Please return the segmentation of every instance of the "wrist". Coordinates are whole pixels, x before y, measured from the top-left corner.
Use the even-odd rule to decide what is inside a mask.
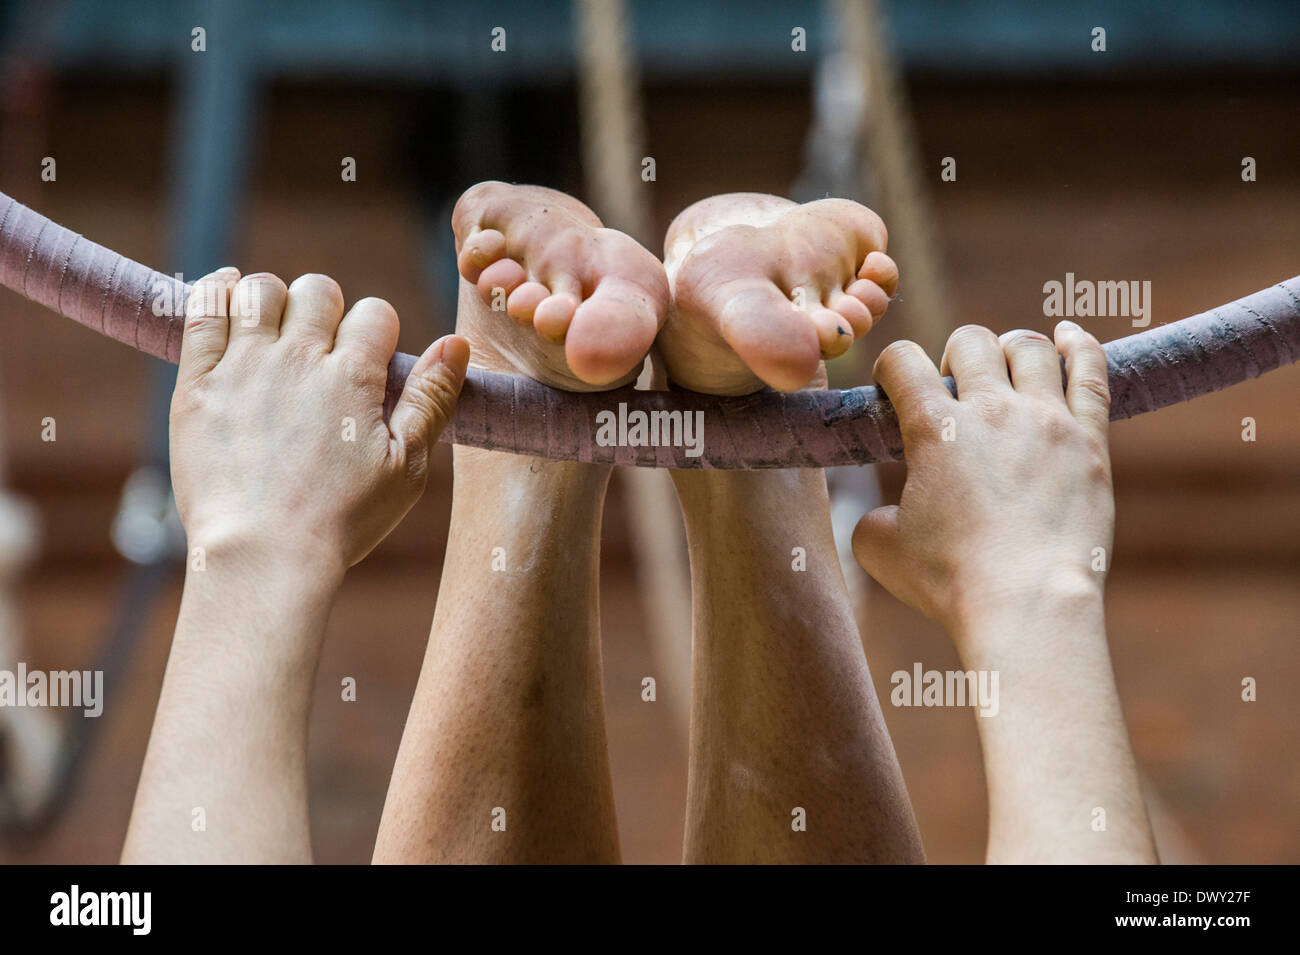
[[[254,526],[199,524],[192,533],[187,533],[186,574],[216,574],[224,579],[246,581],[250,586],[275,588],[295,584],[299,590],[306,586],[318,593],[337,589],[348,567],[342,548],[310,527],[306,532]]]
[[[1050,638],[1068,630],[1083,628],[1094,629],[1104,637],[1104,589],[1101,575],[1075,574],[1046,574],[1029,583],[1018,585],[999,583],[984,586],[954,585],[954,599],[949,619],[942,621],[951,636],[964,664],[981,665],[1024,647],[1027,640],[1039,644],[1044,636]]]
[[[281,670],[314,669],[330,608],[345,571],[342,561],[321,548],[306,547],[264,536],[222,535],[191,538],[180,614],[172,654],[181,661],[201,657],[205,667],[221,669],[228,661],[242,667],[250,662],[269,668],[262,672],[274,681]]]

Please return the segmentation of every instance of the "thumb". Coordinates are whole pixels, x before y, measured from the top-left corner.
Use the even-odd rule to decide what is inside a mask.
[[[895,593],[893,567],[899,553],[899,530],[898,523],[899,507],[894,504],[877,508],[864,515],[858,523],[852,535],[851,545],[855,557],[862,568],[888,590]]]
[[[402,446],[408,471],[419,474],[427,473],[429,457],[440,435],[450,421],[464,380],[470,355],[469,343],[459,336],[449,335],[434,342],[416,361],[390,417],[390,429]]]

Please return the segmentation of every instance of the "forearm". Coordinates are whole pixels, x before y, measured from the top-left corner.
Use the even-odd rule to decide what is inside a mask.
[[[343,570],[298,560],[272,561],[207,553],[203,570],[188,569],[180,614],[123,853],[123,862],[310,863],[311,859],[306,786],[307,721],[313,680],[327,616]]]
[[[997,672],[999,692],[996,714],[977,718],[989,789],[989,862],[1150,863],[1158,861],[1116,688],[1106,641],[1104,611],[1100,589],[1066,593],[1046,593],[1023,599],[1015,605],[966,616],[953,633],[965,669]]]
[[[610,469],[457,448],[451,529],[429,646],[396,765],[376,848],[375,861],[616,861],[618,852],[604,728],[599,639],[598,570],[601,516]]]
[[[687,861],[921,861],[922,853],[906,792],[874,690],[832,536],[824,474],[813,469],[799,471],[674,473],[689,539],[694,603],[694,667]],[[805,810],[807,830],[791,830],[796,808]]]

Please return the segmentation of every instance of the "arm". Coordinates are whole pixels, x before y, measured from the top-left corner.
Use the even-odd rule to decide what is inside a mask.
[[[386,366],[396,346],[399,320],[387,302],[365,298],[344,317],[342,293],[332,279],[306,275],[289,286],[265,273],[244,278],[228,268],[201,281],[191,297],[171,415],[172,477],[190,549],[182,605],[123,855],[123,862],[307,862],[311,859],[306,791],[306,743],[310,693],[330,604],[347,568],[361,560],[409,510],[423,490],[431,448],[452,412],[468,359],[468,346],[458,337],[436,341],[416,364],[389,422],[382,417]]]
[[[863,518],[854,536],[854,550],[864,568],[899,598],[944,625],[954,641],[964,668],[998,672],[1000,693],[996,715],[977,718],[990,791],[989,862],[1156,862],[1156,854],[1111,669],[1104,626],[1104,568],[1110,563],[1114,508],[1107,445],[1108,399],[1105,356],[1097,341],[1073,323],[1060,323],[1054,343],[1035,332],[1011,332],[998,339],[986,329],[968,325],[951,336],[940,368],[957,378],[959,401],[942,386],[939,371],[914,343],[898,342],[883,351],[874,372],[898,409],[909,473],[899,506],[877,509]],[[1066,359],[1069,386],[1061,389],[1060,355]],[[1105,829],[1094,828],[1098,809],[1104,810]]]

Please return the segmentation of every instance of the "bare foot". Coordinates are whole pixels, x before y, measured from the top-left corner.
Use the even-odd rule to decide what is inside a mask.
[[[665,241],[665,263],[674,299],[669,318],[656,344],[669,378],[680,387],[702,392],[732,395],[751,393],[767,385],[780,390],[796,390],[825,380],[822,361],[842,354],[881,318],[898,284],[898,267],[884,252],[888,233],[877,214],[850,200],[826,199],[800,205],[776,196],[740,193],[713,197],[690,206],[671,223]]]
[[[670,294],[664,269],[656,257],[626,234],[603,227],[596,215],[577,199],[547,188],[487,182],[472,187],[460,197],[452,216],[462,281],[456,331],[470,341],[473,366],[523,375],[566,390],[587,391],[618,387],[635,380],[665,317]]]

